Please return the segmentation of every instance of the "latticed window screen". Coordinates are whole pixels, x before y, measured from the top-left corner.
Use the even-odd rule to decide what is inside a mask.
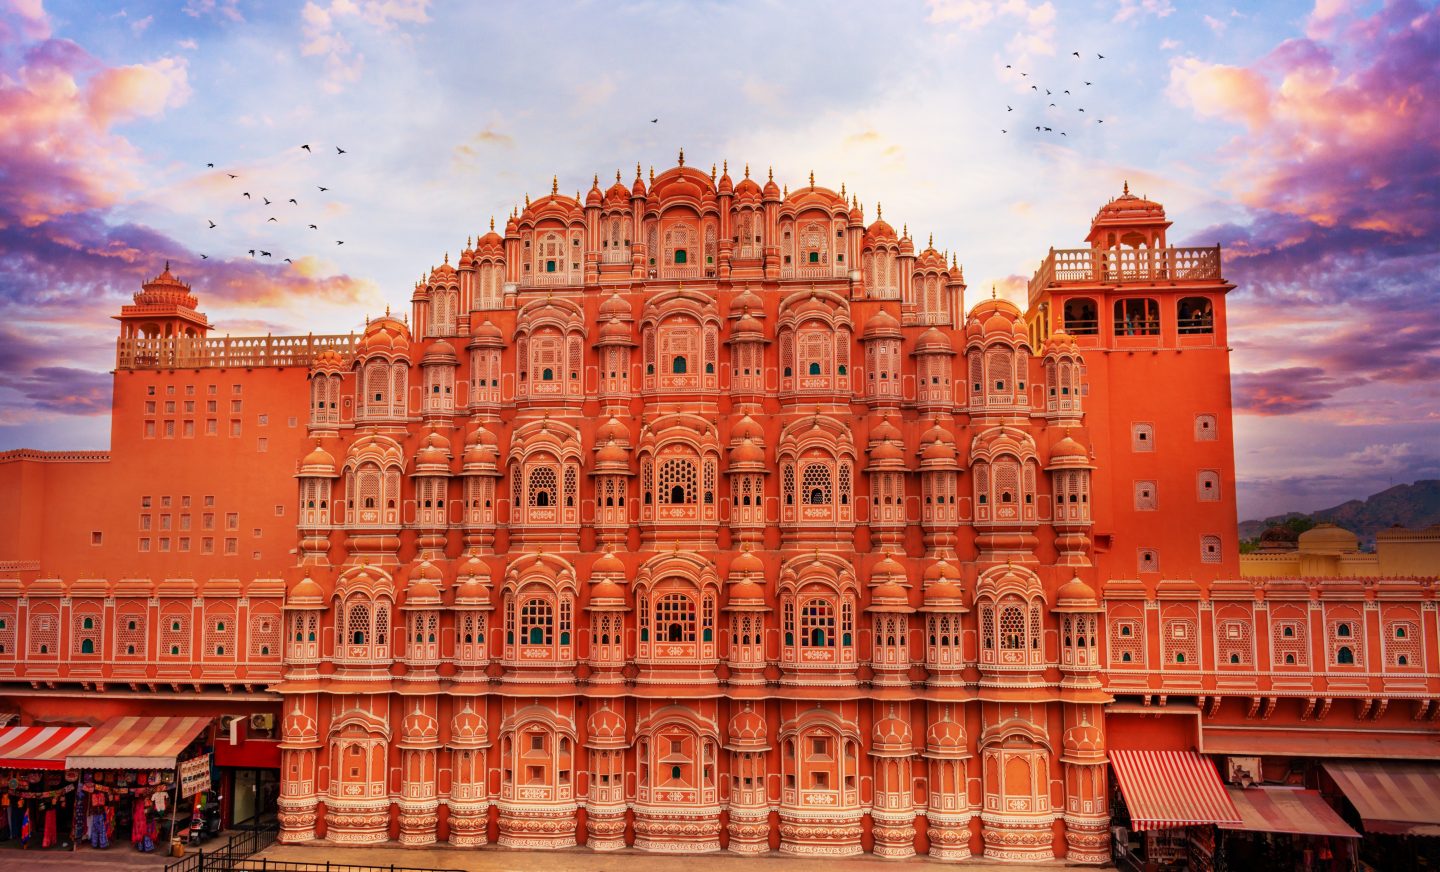
[[[1327,627],[1327,640],[1329,648],[1331,665],[1354,666],[1359,667],[1363,665],[1363,633],[1362,622],[1358,616],[1329,620]]]
[[[1013,461],[1000,461],[993,465],[995,504],[1000,507],[1013,505],[1019,502],[1020,480],[1019,464]]]
[[[0,657],[11,659],[15,657],[17,653],[15,646],[17,633],[16,624],[16,616],[14,611],[0,610]]]
[[[994,650],[996,641],[995,611],[994,606],[988,604],[981,607],[981,647],[985,650]]]
[[[530,469],[529,479],[528,506],[533,507],[554,507],[558,501],[558,484],[556,472],[553,467],[545,466]]]
[[[1308,636],[1306,623],[1302,616],[1291,619],[1276,619],[1272,626],[1272,636],[1271,647],[1275,667],[1308,666]]]
[[[818,463],[812,463],[804,466],[801,478],[801,498],[804,503],[810,505],[828,506],[832,504],[833,496],[831,471],[828,464]]]
[[[552,604],[546,599],[535,597],[524,601],[520,608],[520,616],[521,644],[538,645],[553,645],[554,631],[554,612]]]
[[[834,637],[836,624],[836,620],[834,604],[826,597],[813,597],[802,602],[800,610],[800,643],[802,647],[833,647],[836,642]]]
[[[668,642],[696,642],[696,612],[694,600],[688,595],[681,593],[670,593],[656,598],[654,606],[654,626],[657,641]]]
[[[371,641],[372,626],[369,605],[362,603],[352,603],[347,612],[347,622],[342,641],[343,645],[368,645]]]
[[[280,651],[280,619],[278,614],[263,612],[250,615],[250,626],[248,636],[249,654],[252,659],[267,658],[278,655]]]
[[[33,656],[58,656],[59,621],[56,615],[49,613],[32,613],[29,622],[29,653]]]
[[[1418,621],[1392,621],[1386,624],[1384,632],[1385,644],[1385,657],[1388,665],[1399,667],[1419,667],[1423,665]]]
[[[1165,621],[1162,639],[1165,663],[1167,667],[1182,666],[1195,666],[1199,665],[1196,622],[1190,619],[1173,619]]]
[[[101,653],[99,649],[101,636],[101,618],[98,612],[76,610],[72,615],[72,646],[75,654],[92,655]]]
[[[1006,650],[1023,650],[1026,646],[1025,634],[1026,628],[1024,613],[1020,606],[1016,605],[1004,606],[1000,611],[999,629],[1000,647]]]
[[[129,611],[119,614],[116,632],[116,656],[123,658],[143,658],[146,654],[146,638],[145,613],[140,611]]]
[[[1139,665],[1144,664],[1144,637],[1143,624],[1138,618],[1112,618],[1109,622],[1109,634],[1108,643],[1110,664],[1118,666]]]
[[[799,336],[799,353],[800,375],[832,375],[831,353],[834,343],[833,335],[827,330],[812,329],[803,331]]]
[[[794,504],[795,486],[795,475],[793,463],[785,463],[782,468],[782,487],[785,504],[789,506]]]
[[[190,657],[190,648],[189,615],[182,612],[175,611],[162,615],[160,636],[161,646],[160,652],[162,656],[175,657]]]
[[[1234,618],[1220,621],[1217,631],[1217,649],[1218,659],[1221,666],[1234,665],[1251,666],[1253,657],[1253,638],[1251,622]]]
[[[1202,563],[1213,564],[1221,562],[1221,542],[1220,537],[1211,535],[1201,536],[1201,559]]]
[[[660,462],[658,474],[658,502],[665,504],[694,504],[696,500],[696,473],[694,461],[682,458],[668,458]]]
[[[574,464],[567,464],[565,468],[565,506],[568,508],[573,508],[577,505],[578,491],[578,475],[577,470]]]

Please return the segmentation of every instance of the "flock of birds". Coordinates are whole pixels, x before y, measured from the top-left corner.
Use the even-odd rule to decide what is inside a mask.
[[[1034,132],[1056,134],[1068,138],[1068,132],[1061,125],[1069,126],[1063,113],[1070,107],[1060,105],[1074,100],[1075,96],[1069,88],[1061,88],[1058,94],[1041,84],[1032,81],[1030,88],[1034,96],[1049,104],[1041,107],[1045,114],[1042,123],[1034,125]],[[1086,113],[1086,108],[1076,106],[1076,120],[1082,123],[1087,122]],[[1081,53],[1073,50],[1072,55],[1075,59],[1082,59]],[[1092,86],[1092,82],[1081,79],[1084,88]],[[1007,113],[1015,112],[1015,107],[1006,104]],[[1095,124],[1104,124],[1104,118],[1094,118]],[[1018,72],[1022,78],[1029,78],[1029,72]],[[1001,134],[1010,134],[1010,128],[1001,128]],[[1097,60],[1105,60],[1105,55],[1096,53]],[[1005,70],[1014,70],[1013,65],[1006,63]]]
[[[252,258],[260,257],[273,258],[273,252],[258,247],[247,249],[248,256]],[[259,196],[260,204],[266,207],[276,205],[279,201],[273,201],[263,194]],[[240,194],[246,200],[255,203],[255,197],[250,191],[245,191]],[[296,197],[289,197],[286,201],[290,206],[299,207],[300,203]],[[270,214],[265,223],[283,223],[280,218]],[[208,229],[213,230],[221,226],[212,219],[207,219]],[[303,144],[298,148],[310,154],[314,153],[310,144]],[[315,185],[321,195],[331,190],[328,186]],[[240,175],[226,171],[225,175],[232,181],[238,180]],[[319,228],[317,224],[306,222],[309,230],[318,232]],[[337,157],[348,153],[346,149],[335,147]],[[293,263],[293,258],[286,257],[281,259],[286,263]],[[207,168],[214,169],[216,165],[212,162],[205,164]],[[201,260],[208,260],[210,255],[201,253]],[[345,240],[335,240],[335,245],[343,245]]]

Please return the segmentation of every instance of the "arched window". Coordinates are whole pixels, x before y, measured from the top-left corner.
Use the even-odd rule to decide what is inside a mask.
[[[803,502],[810,505],[825,506],[831,505],[832,499],[832,481],[831,470],[827,464],[819,463],[810,463],[803,468],[801,480],[801,496]]]
[[[687,359],[683,356],[678,355],[672,358],[672,374],[687,374]]]
[[[1213,304],[1208,297],[1185,297],[1179,301],[1177,309],[1178,318],[1177,323],[1178,333],[1184,335],[1209,334],[1214,332],[1214,317]]]
[[[528,496],[530,506],[543,508],[556,506],[558,502],[558,480],[555,469],[549,466],[534,467],[530,472]]]
[[[1073,298],[1065,301],[1064,306],[1064,328],[1070,335],[1094,335],[1099,333],[1098,311],[1095,301],[1089,298]]]
[[[541,597],[532,597],[523,601],[520,606],[520,635],[521,645],[536,646],[547,646],[552,644],[554,636],[554,621],[553,606],[548,599]]]
[[[1355,661],[1354,653],[1351,647],[1347,646],[1340,646],[1337,651],[1336,658],[1337,663],[1343,665],[1353,665]]]

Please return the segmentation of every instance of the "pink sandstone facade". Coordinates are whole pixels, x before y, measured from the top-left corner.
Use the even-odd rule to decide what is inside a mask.
[[[814,181],[793,191],[686,166],[572,199],[551,189],[417,284],[408,317],[378,317],[358,336],[214,339],[189,290],[166,270],[121,313],[111,454],[11,453],[0,466],[6,501],[0,591],[0,700],[49,717],[84,704],[221,714],[240,695],[279,717],[282,840],[590,849],[959,858],[1102,863],[1110,859],[1110,747],[1185,747],[1282,761],[1369,734],[1418,750],[1435,743],[1437,641],[1433,584],[1419,579],[1239,580],[1225,296],[1219,249],[1170,247],[1163,208],[1126,191],[1095,214],[1084,250],[1051,250],[1031,285],[1027,312],[986,294],[968,309],[960,266]]]

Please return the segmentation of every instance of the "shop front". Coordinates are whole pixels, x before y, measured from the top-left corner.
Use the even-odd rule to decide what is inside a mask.
[[[1361,860],[1377,869],[1440,869],[1440,764],[1403,760],[1334,760],[1322,763],[1321,790],[1340,811],[1341,817],[1353,827],[1364,830],[1359,850]]]
[[[1220,825],[1216,856],[1216,870],[1245,870],[1264,869],[1273,872],[1346,872],[1358,868],[1356,845],[1360,835],[1335,812],[1318,791],[1286,786],[1227,787],[1231,800],[1241,817],[1241,822]]]
[[[76,840],[98,849],[126,843],[141,851],[149,851],[204,824],[206,804],[215,805],[212,786],[213,751],[209,717],[146,717],[128,716],[113,718],[101,724],[65,757],[66,768],[78,776],[72,829]]]
[[[1116,783],[1112,829],[1115,862],[1118,868],[1149,871],[1154,870],[1186,869],[1207,872],[1216,868],[1217,826],[1241,824],[1242,820],[1211,761],[1192,751],[1114,750],[1108,752]]]
[[[280,763],[278,718],[272,713],[259,712],[220,718],[221,729],[215,743],[215,757],[220,779],[222,802],[222,817],[228,827],[249,827],[274,821],[280,789]]]
[[[72,845],[76,813],[78,773],[66,769],[66,754],[85,741],[93,729],[87,726],[42,726],[0,726],[0,844],[34,850],[68,848]]]

